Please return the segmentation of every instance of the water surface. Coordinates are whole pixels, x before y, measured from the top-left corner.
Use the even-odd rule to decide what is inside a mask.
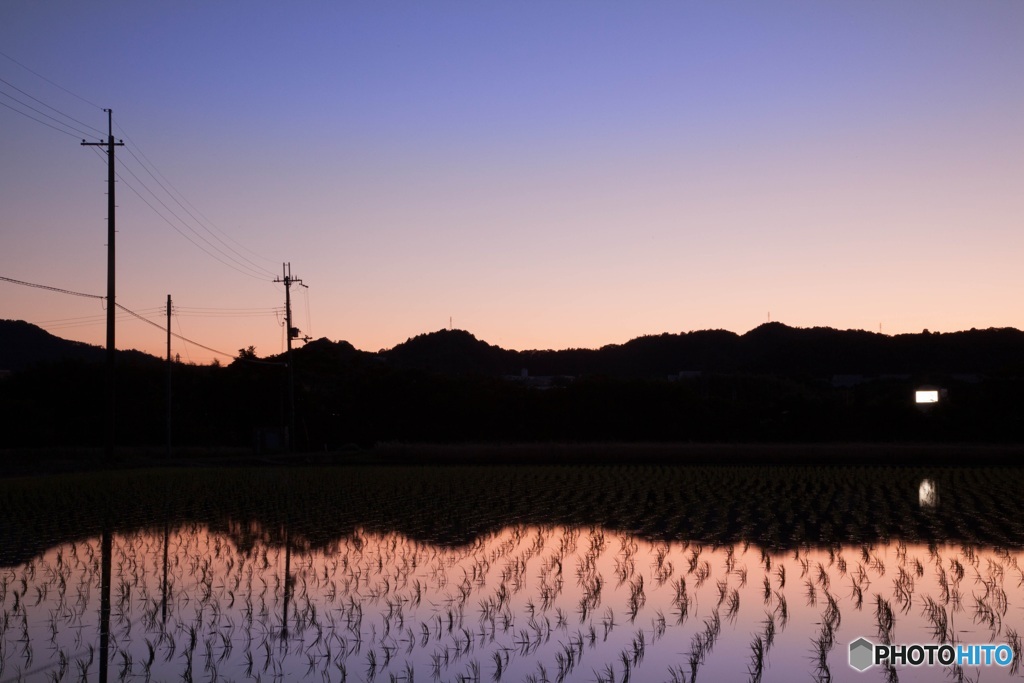
[[[897,643],[1009,643],[1018,650],[1024,603],[1018,500],[997,498],[1019,484],[1019,471],[1006,468],[988,470],[608,467],[592,468],[415,467],[139,472],[0,481],[5,509],[0,577],[0,680],[57,680],[583,681],[1010,680],[1017,669],[875,667],[859,674],[847,664],[848,643],[860,636]],[[927,477],[939,495],[934,505],[921,506],[920,483]]]

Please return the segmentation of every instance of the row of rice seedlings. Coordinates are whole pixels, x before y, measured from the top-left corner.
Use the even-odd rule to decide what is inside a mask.
[[[476,548],[447,555],[443,563],[448,569],[462,563],[463,580],[450,595],[452,601],[438,616],[435,628],[426,627],[427,639],[423,638],[423,627],[418,634],[405,627],[406,619],[415,618],[414,601],[417,606],[423,601],[424,583],[407,568],[424,559],[413,560],[418,551],[392,538],[381,544],[368,543],[356,549],[345,560],[333,559],[330,564],[321,563],[314,572],[312,558],[300,553],[293,576],[282,576],[279,571],[281,555],[280,549],[258,547],[250,557],[234,556],[216,535],[204,534],[206,543],[196,543],[195,538],[182,545],[177,562],[172,564],[170,586],[181,584],[179,600],[171,600],[170,630],[185,628],[187,623],[175,616],[191,604],[190,626],[197,632],[218,632],[220,640],[203,636],[208,671],[211,662],[215,670],[230,659],[235,630],[241,628],[240,641],[246,642],[245,652],[257,644],[268,651],[263,668],[265,672],[283,668],[287,650],[270,658],[267,646],[275,641],[273,621],[289,623],[296,641],[306,637],[302,654],[306,669],[311,662],[323,670],[337,671],[337,664],[345,661],[338,653],[358,652],[364,639],[371,643],[380,669],[400,654],[413,656],[415,648],[426,648],[430,642],[446,637],[450,660],[465,656],[483,643],[500,643],[501,634],[514,633],[516,616],[511,606],[514,590],[504,582],[499,583],[493,596],[476,602],[481,605],[481,623],[476,633],[461,625],[461,612],[458,607],[487,586],[490,572],[512,568],[511,579],[516,573],[525,579],[526,566],[544,547],[541,533],[534,536],[517,532],[530,546],[516,560],[517,546],[505,540],[499,553],[506,561],[495,561],[493,555],[496,551],[485,544],[478,544]],[[662,552],[661,567],[672,562],[673,553],[681,551],[664,552],[664,546],[651,548],[651,575],[635,572],[629,583],[630,598],[627,602],[626,612],[634,623],[647,600],[644,576],[652,577],[650,587],[661,588],[653,574],[658,571],[658,553]],[[133,599],[121,599],[122,618],[131,620],[133,605],[139,605],[148,616],[142,622],[156,628],[153,592],[142,571],[143,580],[121,578],[120,596],[131,594]],[[542,609],[532,615],[540,634],[547,633],[547,637],[538,637],[535,630],[528,631],[531,643],[540,642],[531,651],[531,656],[538,656],[550,640],[552,631],[568,632],[569,619],[567,611],[554,601],[547,606],[554,614],[541,620]],[[578,536],[553,544],[541,560],[542,571],[548,584],[566,573],[567,549],[577,545]],[[600,594],[597,559],[591,550],[604,544],[603,531],[600,538],[591,538],[589,547],[584,543],[576,564],[591,568],[576,574],[585,578],[591,594]],[[981,601],[996,613],[1008,601],[999,594],[1003,574],[997,567],[990,567],[981,585],[989,585]],[[650,632],[639,631],[627,649],[631,671],[641,664],[632,643],[652,645],[662,637],[667,627],[662,618],[660,625],[658,618],[652,618]],[[806,558],[797,557],[798,567],[806,567],[815,589],[823,589],[827,614],[835,602],[828,590],[830,578],[823,562],[805,564]],[[671,583],[672,604],[682,613],[677,625],[682,627],[691,602],[685,576],[681,575]],[[739,588],[730,587],[727,581],[715,584],[719,590],[719,606],[724,606],[723,614],[739,614]],[[905,558],[905,551],[897,550],[897,556],[904,556],[899,567],[905,566],[902,574],[898,568],[893,574],[898,585],[910,585],[905,576],[912,578],[923,574],[923,567],[918,560]],[[787,616],[785,595],[780,589],[768,596],[767,605],[774,599],[772,624],[784,628]],[[726,550],[727,576],[738,577],[740,586],[744,584],[746,567],[738,561],[737,547]],[[30,592],[28,583],[14,586],[19,608],[31,609],[32,600],[26,605],[20,597],[29,594],[46,599],[50,594],[43,585],[33,585]],[[281,595],[289,584],[294,585],[295,599],[283,620],[275,620],[273,614]],[[125,560],[117,565],[123,571],[131,571],[143,554],[138,546],[120,546]],[[682,566],[690,565],[693,574],[698,574],[708,561],[700,558],[700,548],[690,548],[692,563],[683,560]],[[624,555],[619,558],[619,567],[623,566],[622,557],[638,557],[635,538],[619,539]],[[134,668],[150,671],[155,659],[148,652],[136,657],[126,649],[126,654],[134,657]],[[365,606],[379,607],[380,611],[367,635],[362,613]],[[584,629],[593,634],[589,639],[592,644],[597,642],[597,628],[583,618],[577,641],[584,643]],[[60,572],[40,571],[54,587],[53,594],[57,595],[58,576],[70,577],[63,568]],[[608,639],[616,620],[609,606],[606,611],[604,642]],[[778,560],[773,568],[781,586],[785,583],[785,563]],[[228,559],[215,570],[203,557],[219,556]],[[341,572],[353,579],[348,591],[339,590]],[[844,571],[841,555],[826,565]],[[240,595],[240,612],[231,612],[236,590]],[[166,640],[145,638],[144,642],[167,648]],[[188,659],[195,648],[186,634]],[[419,598],[412,598],[411,585],[419,586]],[[132,633],[122,630],[117,636],[126,641]],[[763,648],[768,639],[766,634],[759,634]],[[158,573],[151,564],[148,572],[155,578]],[[567,653],[561,649],[562,661],[569,662]],[[344,594],[348,601],[339,607],[338,602]],[[879,553],[873,553],[877,564],[882,562]],[[42,563],[31,571],[46,569]],[[503,659],[503,675],[509,670]],[[557,669],[557,651],[552,671]],[[977,562],[964,558],[971,567]],[[541,595],[536,602],[543,605],[544,601]],[[427,551],[437,557],[437,549]],[[336,606],[322,609],[320,604]],[[345,647],[341,646],[340,638],[345,638]],[[54,627],[49,626],[51,641]],[[62,557],[60,567],[67,561]],[[189,535],[183,531],[178,537]],[[486,552],[488,556],[474,556]],[[58,623],[51,615],[51,623]],[[348,636],[340,635],[347,630]]]

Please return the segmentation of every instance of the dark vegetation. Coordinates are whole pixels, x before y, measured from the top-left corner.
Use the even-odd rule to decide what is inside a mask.
[[[229,535],[243,552],[258,540],[282,545],[286,531],[293,546],[322,548],[358,532],[401,533],[419,541],[459,546],[512,525],[568,525],[625,531],[652,540],[682,540],[713,545],[746,542],[768,549],[884,542],[961,543],[1016,548],[1024,541],[1024,499],[1019,495],[1020,467],[942,468],[923,464],[913,467],[801,467],[797,466],[681,467],[660,465],[546,466],[539,465],[491,466],[362,465],[294,468],[166,468],[0,479],[0,566],[14,566],[61,542],[96,537],[102,529],[124,532],[197,522]],[[937,508],[921,508],[918,503],[918,486],[925,476],[934,480],[940,496]]]
[[[298,448],[313,451],[379,443],[568,442],[1024,442],[1024,333],[1012,328],[941,334],[886,335],[824,328],[796,329],[772,322],[743,335],[717,330],[645,337],[595,350],[511,351],[486,344],[464,331],[443,331],[419,336],[379,353],[360,352],[347,343],[316,340],[295,351]],[[25,323],[2,321],[0,327],[0,376],[0,448],[101,446],[103,442],[104,370],[101,350],[61,340]],[[286,421],[286,373],[282,357],[258,358],[249,349],[226,367],[173,364],[173,442],[178,446],[252,448],[258,430],[279,429]],[[166,367],[162,360],[136,352],[121,352],[118,361],[118,443],[125,446],[161,445],[166,439]],[[913,391],[925,384],[945,389],[949,394],[937,405],[923,411],[913,404]]]

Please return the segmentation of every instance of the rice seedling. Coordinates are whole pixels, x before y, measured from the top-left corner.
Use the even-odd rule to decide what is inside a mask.
[[[710,563],[705,560],[700,560],[697,565],[694,571],[695,579],[695,587],[699,589],[710,576],[711,572]]]
[[[785,596],[777,591],[775,591],[776,603],[775,613],[779,615],[779,624],[780,630],[784,630],[788,622],[788,606]]]
[[[748,666],[748,672],[750,675],[750,683],[760,683],[763,674],[765,649],[764,641],[760,635],[756,635],[750,645],[751,651],[751,660]]]
[[[1020,659],[1022,652],[1021,638],[1016,630],[1012,628],[1008,628],[1006,634],[1007,643],[1011,648],[1013,657],[1009,672],[1011,676],[1015,676],[1019,673],[1020,667]]]
[[[623,666],[623,673],[620,679],[620,683],[626,683],[630,680],[631,664],[630,653],[626,650],[622,650],[619,656],[619,660]]]
[[[814,672],[817,680],[822,682],[831,681],[831,672],[827,662],[828,653],[834,645],[834,634],[830,634],[826,629],[819,633],[818,637],[812,640],[815,652],[814,663],[815,668]]]
[[[731,622],[735,621],[739,612],[740,604],[740,597],[738,589],[733,588],[730,592],[726,601],[726,616]]]
[[[628,603],[630,622],[634,622],[639,611],[646,603],[646,597],[644,587],[643,575],[638,575],[635,580],[630,580],[630,597]]]
[[[665,617],[662,611],[660,609],[656,611],[656,616],[652,620],[652,636],[655,642],[661,639],[665,634],[667,629],[667,625]]]
[[[646,639],[643,630],[638,630],[632,641],[632,663],[635,668],[643,660],[646,650]]]
[[[809,579],[805,579],[805,588],[806,604],[809,606],[813,606],[817,604],[817,594],[814,582]]]
[[[763,651],[766,656],[774,644],[776,629],[775,622],[772,613],[765,611],[765,620],[762,622],[763,626]]]
[[[718,593],[718,600],[716,606],[720,607],[724,601],[726,597],[728,590],[728,582],[725,580],[720,580],[716,582],[716,586]]]
[[[879,594],[875,594],[876,604],[875,617],[878,635],[884,644],[891,644],[893,641],[893,631],[895,622],[891,604]]]
[[[614,615],[612,610],[609,606],[606,610],[602,619],[602,624],[604,632],[603,640],[606,642],[610,633],[611,633],[615,626]]]
[[[936,602],[929,596],[925,597],[924,613],[928,620],[931,627],[932,638],[937,642],[941,644],[952,642],[952,634],[948,619],[947,611],[943,605]]]

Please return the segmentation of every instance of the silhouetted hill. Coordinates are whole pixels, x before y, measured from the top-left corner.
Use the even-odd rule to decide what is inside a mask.
[[[0,320],[0,370],[18,371],[39,363],[75,359],[90,361],[101,361],[104,357],[104,350],[99,347],[59,338],[34,325],[23,321],[9,320]]]
[[[446,374],[469,374],[500,375],[518,372],[517,352],[505,350],[482,341],[467,331],[443,329],[433,333],[419,335],[380,354],[395,368],[415,369]]]
[[[8,320],[0,320],[0,370],[19,371],[41,363],[75,360],[91,362],[102,362],[105,357],[105,350],[100,347],[57,337],[37,326],[24,321]],[[129,358],[137,362],[159,361],[159,359],[135,350],[119,350],[119,358]]]
[[[445,330],[417,336],[387,351],[364,353],[345,341],[316,340],[294,350],[295,431],[298,447],[322,450],[353,443],[366,445],[384,441],[448,443],[454,442],[595,441],[810,442],[841,441],[1024,442],[1024,333],[1014,329],[973,330],[947,334],[922,333],[896,336],[821,328],[798,329],[773,322],[742,335],[720,330],[646,336],[596,349],[515,351],[493,346],[462,330]],[[60,340],[26,323],[0,323],[0,358],[17,360],[16,371],[0,377],[0,448],[98,445],[103,444],[103,390],[106,380],[102,349]],[[252,447],[260,434],[279,433],[288,421],[291,396],[287,358],[241,358],[226,366],[173,364],[170,403],[176,445]],[[116,374],[118,440],[125,445],[160,444],[165,439],[168,402],[166,367],[160,359],[127,351]],[[923,409],[914,404],[914,390],[929,383],[945,390],[941,403]]]
[[[921,333],[890,336],[859,330],[838,330],[826,327],[794,328],[777,322],[764,324],[742,335],[723,330],[713,330],[649,335],[595,349],[537,350],[508,350],[488,343],[463,330],[442,330],[416,336],[390,349],[374,353],[357,350],[347,342],[322,338],[295,349],[304,366],[329,374],[367,364],[385,364],[391,368],[439,374],[501,377],[526,371],[532,376],[602,376],[626,378],[662,379],[681,372],[765,374],[769,375],[830,377],[834,375],[1024,374],[1024,332],[1009,327],[946,333]],[[0,370],[19,371],[39,363],[67,360],[103,361],[103,348],[59,338],[27,322],[4,320],[0,322]],[[144,362],[161,360],[137,351],[119,351],[119,355]],[[281,355],[268,358],[263,362],[285,362]]]
[[[842,331],[824,327],[794,328],[777,322],[764,324],[742,335],[722,330],[642,336],[619,345],[608,345],[596,350],[584,349],[515,351],[493,346],[462,330],[446,330],[420,335],[378,355],[394,367],[446,374],[514,375],[525,369],[533,376],[604,376],[628,378],[662,378],[682,372],[770,374],[793,376],[924,374],[1010,374],[1024,372],[1024,332],[1011,328],[978,330],[950,333],[924,333],[890,336],[858,330]]]

